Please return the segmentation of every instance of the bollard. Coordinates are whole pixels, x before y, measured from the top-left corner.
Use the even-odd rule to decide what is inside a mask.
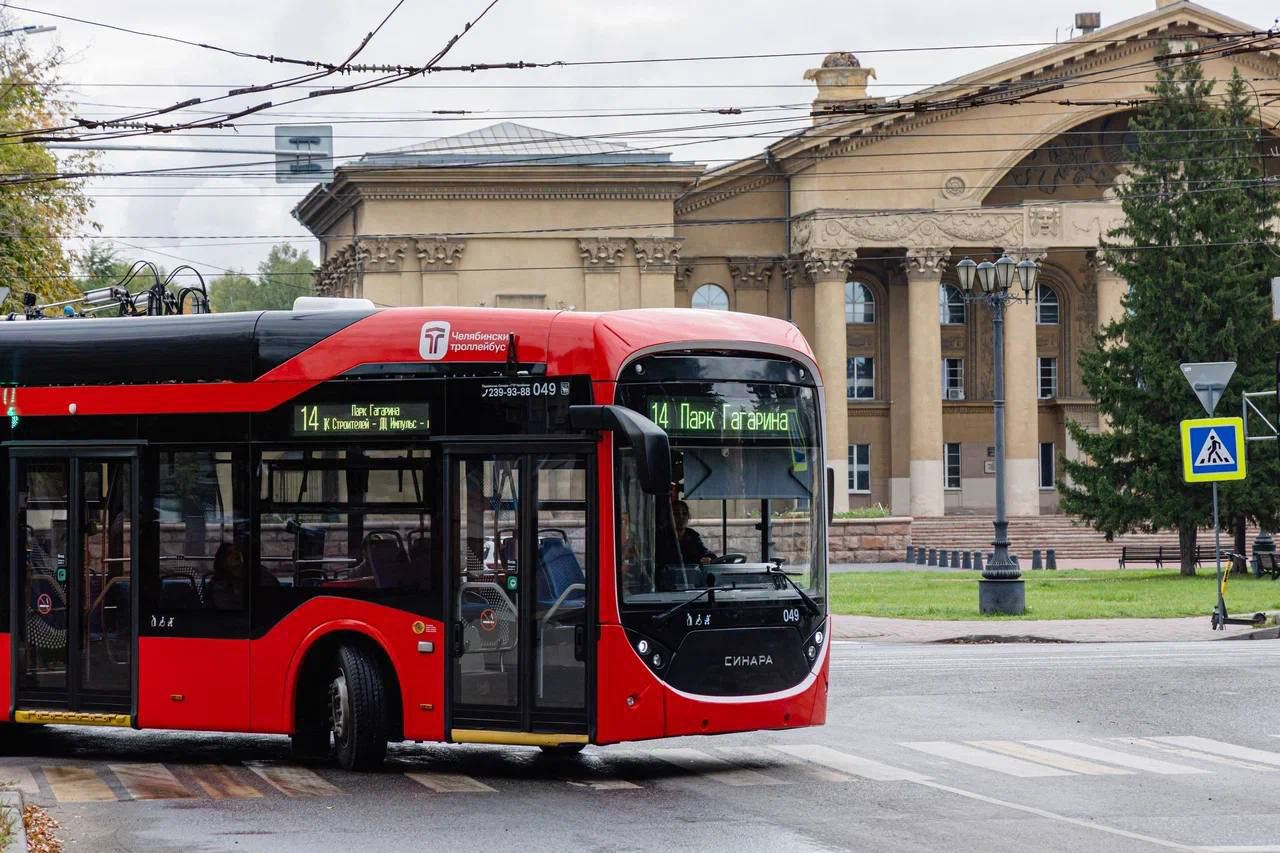
[[[978,571],[983,571],[983,559],[981,551],[974,551],[974,564],[973,568]]]
[[[926,549],[922,546],[917,546],[916,551],[916,559],[915,561],[916,565],[925,565],[926,559]]]
[[[1018,556],[1010,553],[1010,560],[1015,568],[1021,571],[1020,561]]]
[[[967,570],[972,568],[972,559],[971,552],[966,550],[962,552],[962,568]]]
[[[951,568],[961,568],[960,557],[960,550],[952,550],[951,555]]]
[[[946,549],[939,549],[938,554],[938,567],[943,568],[948,568],[948,558]]]
[[[1032,550],[1032,564],[1031,568],[1034,570],[1042,569],[1043,567],[1041,556],[1041,552],[1038,548]]]
[[[1046,559],[1045,568],[1048,570],[1057,570],[1056,557],[1056,550],[1051,548],[1046,550]]]
[[[915,559],[915,546],[911,545],[906,545],[906,557],[905,562],[910,563],[914,563]]]
[[[927,565],[936,567],[938,564],[937,549],[932,547],[928,551],[928,556]]]

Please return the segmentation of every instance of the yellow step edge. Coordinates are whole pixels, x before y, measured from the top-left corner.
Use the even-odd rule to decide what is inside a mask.
[[[65,724],[120,727],[131,727],[132,720],[129,714],[48,710],[15,710],[14,721],[18,723],[57,724]]]
[[[565,744],[587,744],[589,740],[587,734],[559,733],[533,733],[485,730],[451,729],[450,740],[459,743],[470,743],[535,746],[555,746]]]

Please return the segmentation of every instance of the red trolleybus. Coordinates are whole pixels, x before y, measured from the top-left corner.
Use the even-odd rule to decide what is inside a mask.
[[[829,484],[822,452],[822,388],[809,347],[791,324],[748,315],[648,309],[601,314],[453,308],[374,309],[344,303],[332,310],[0,322],[0,374],[6,411],[7,568],[0,631],[3,702],[10,724],[78,724],[288,734],[298,755],[335,754],[346,769],[376,766],[392,740],[486,742],[575,750],[585,744],[821,724],[827,695],[826,527]]]

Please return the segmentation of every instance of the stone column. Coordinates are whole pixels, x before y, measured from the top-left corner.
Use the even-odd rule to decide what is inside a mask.
[[[578,239],[580,254],[584,267],[584,309],[588,311],[605,311],[618,310],[621,306],[621,288],[620,265],[628,241],[620,238],[604,238],[594,237]]]
[[[832,497],[834,511],[848,510],[848,417],[846,367],[847,353],[844,305],[844,285],[847,280],[849,264],[857,257],[853,250],[815,249],[805,254],[806,267],[814,283],[813,312],[813,347],[825,389],[826,400],[825,423],[827,462],[834,471],[835,487]]]
[[[1099,329],[1121,317],[1124,311],[1123,300],[1128,288],[1127,283],[1100,252],[1091,263],[1095,276],[1097,304],[1097,325]]]
[[[674,278],[674,290],[677,297],[677,306],[688,307],[691,301],[690,290],[694,277],[700,259],[682,259],[675,265]]]
[[[362,295],[363,260],[366,253],[357,246],[350,246],[345,248],[339,253],[336,271],[336,285],[334,295],[347,298],[358,297]]]
[[[1006,415],[1006,485],[1007,515],[1012,516],[1039,515],[1039,476],[1038,383],[1036,331],[1034,302],[1011,302],[1007,303],[1005,319],[1004,356]],[[1010,256],[1017,262],[1027,257],[1038,262],[1044,258],[1044,253],[1010,252]],[[1009,294],[1022,297],[1021,287],[1014,281]]]
[[[776,264],[776,259],[768,257],[730,257],[728,263],[736,297],[736,311],[768,316],[768,292],[773,270]]]
[[[940,279],[950,248],[922,247],[907,249],[906,260],[908,299],[908,365],[910,396],[909,448],[910,456],[910,512],[914,517],[944,516],[944,489],[941,367],[941,338],[939,300]]]
[[[649,237],[633,239],[633,249],[639,266],[640,282],[640,304],[642,308],[670,308],[675,306],[675,279],[676,267],[679,262],[679,249],[683,238],[665,237]]]
[[[454,306],[463,304],[459,272],[459,262],[465,249],[465,240],[441,236],[424,236],[415,239],[420,272],[420,304],[428,306]]]
[[[362,295],[377,305],[394,307],[417,304],[417,293],[412,294],[413,301],[406,302],[402,297],[401,288],[402,271],[411,245],[407,238],[364,238],[359,241],[359,251],[362,267]]]

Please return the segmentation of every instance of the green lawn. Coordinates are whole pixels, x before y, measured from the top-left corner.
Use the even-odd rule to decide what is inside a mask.
[[[1027,610],[1024,617],[986,617],[992,618],[1061,619],[1209,616],[1215,603],[1215,579],[1212,569],[1193,578],[1180,576],[1176,571],[1129,571],[1067,570],[1025,572]],[[980,618],[977,609],[977,572],[889,572],[881,573],[831,573],[831,609],[833,613],[936,620],[962,620]],[[1280,582],[1237,575],[1231,577],[1225,597],[1230,615],[1240,615],[1280,608]]]

